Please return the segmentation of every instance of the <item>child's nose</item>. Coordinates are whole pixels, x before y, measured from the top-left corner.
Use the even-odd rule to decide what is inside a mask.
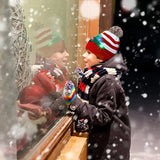
[[[68,58],[69,54],[67,51],[66,51],[64,52],[65,56],[67,56]]]
[[[83,55],[84,58],[87,57],[88,53],[86,51]]]

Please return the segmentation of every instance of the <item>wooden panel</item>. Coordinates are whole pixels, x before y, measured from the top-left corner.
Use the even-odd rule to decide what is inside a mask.
[[[113,0],[100,0],[101,12],[100,16],[99,29],[99,33],[103,32],[104,30],[108,29],[112,26],[113,18]]]
[[[58,157],[56,156],[59,155],[61,151],[64,147],[70,138],[71,136],[71,128],[69,128],[67,132],[66,132],[64,136],[62,136],[62,138],[52,151],[50,155],[48,156],[47,160],[54,160]]]
[[[72,136],[83,137],[88,138],[89,133],[87,132],[77,132],[74,130],[72,134]]]
[[[88,19],[84,17],[83,18],[80,12],[79,13],[79,17],[78,15],[79,20],[78,33],[78,48],[77,53],[78,51],[77,59],[78,67],[82,68],[82,69],[84,68],[84,64],[83,57],[82,58],[83,52],[84,54],[86,50],[85,49],[86,44],[88,40],[89,39],[94,36],[98,35],[99,29],[99,17],[95,19]],[[83,0],[79,0],[79,7],[81,7],[81,4],[85,1]],[[96,3],[99,3],[99,0],[94,0],[98,2]]]
[[[79,21],[78,34],[78,41],[77,56],[77,61],[78,67],[83,68],[84,68],[84,63],[83,58],[82,56],[84,52],[85,54],[85,48],[87,36],[87,32],[86,31],[87,27],[87,23],[86,19],[85,19],[81,17],[79,17]]]
[[[81,137],[71,136],[70,140],[69,141],[66,145],[64,149],[62,150],[61,155],[56,159],[59,160],[86,160],[87,158],[87,138]]]
[[[99,34],[99,17],[95,19],[89,19],[87,22],[87,38],[89,38],[89,39]]]

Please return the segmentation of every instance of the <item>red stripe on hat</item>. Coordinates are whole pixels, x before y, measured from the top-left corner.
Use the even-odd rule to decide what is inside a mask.
[[[103,42],[109,46],[111,48],[115,50],[118,50],[118,47],[113,46],[113,45],[106,40],[107,39],[102,38]]]
[[[86,46],[86,50],[89,50],[90,51],[98,57],[104,61],[104,60],[108,60],[109,59],[113,56],[115,55],[115,54],[105,49],[102,49],[97,45],[93,42],[89,41]]]
[[[120,42],[115,41],[110,35],[105,33],[106,32],[101,33],[103,34],[111,40],[114,44],[118,44],[118,46]]]

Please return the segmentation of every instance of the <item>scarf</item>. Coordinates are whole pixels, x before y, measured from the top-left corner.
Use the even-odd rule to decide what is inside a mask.
[[[107,68],[100,66],[94,66],[90,68],[85,68],[84,71],[84,73],[79,84],[78,89],[78,95],[81,99],[86,101],[87,103],[89,99],[89,92],[93,85],[98,79],[106,74],[115,75],[119,74],[118,73],[118,70],[114,68]]]

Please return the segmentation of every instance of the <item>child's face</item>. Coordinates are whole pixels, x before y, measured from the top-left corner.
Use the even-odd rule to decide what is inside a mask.
[[[67,51],[65,50],[61,52],[57,52],[52,55],[52,56],[48,59],[52,61],[60,67],[63,67],[67,66],[68,58],[69,55]]]
[[[88,68],[98,63],[102,62],[102,60],[100,59],[94,54],[88,50],[83,54],[85,65],[85,67]]]

